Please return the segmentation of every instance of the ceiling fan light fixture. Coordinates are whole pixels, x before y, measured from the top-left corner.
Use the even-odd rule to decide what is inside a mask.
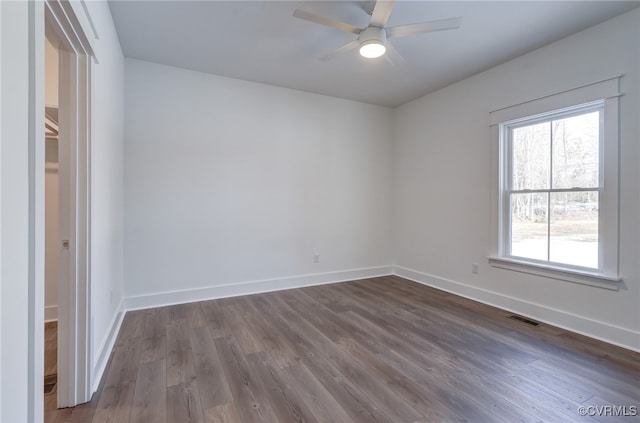
[[[384,29],[370,26],[365,29],[359,34],[360,48],[360,55],[366,58],[376,58],[382,56],[386,50],[385,44],[386,38],[386,33]]]
[[[377,40],[372,40],[362,43],[359,51],[361,56],[372,59],[373,58],[377,58],[381,56],[386,52],[386,48],[384,44]]]

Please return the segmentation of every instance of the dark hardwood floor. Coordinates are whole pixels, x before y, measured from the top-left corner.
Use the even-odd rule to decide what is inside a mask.
[[[57,340],[58,336],[57,329],[57,321],[45,322],[44,332],[45,336],[44,343],[44,392],[44,408],[46,417],[51,418],[56,415],[57,399]]]
[[[509,318],[509,313],[395,277],[374,279],[128,312],[98,392],[89,404],[47,413],[48,422],[394,422],[507,422],[638,421],[639,417],[610,417],[614,414],[635,414],[640,404],[640,354],[543,324],[537,327]]]

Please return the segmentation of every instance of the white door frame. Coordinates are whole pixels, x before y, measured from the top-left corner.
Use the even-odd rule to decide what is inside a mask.
[[[60,223],[59,231],[60,243],[60,274],[58,300],[58,374],[57,407],[68,407],[89,401],[92,394],[92,364],[90,312],[90,150],[90,81],[92,49],[70,2],[58,0],[45,0],[45,29],[47,38],[59,49],[59,139]],[[42,108],[44,111],[44,100],[42,96]]]

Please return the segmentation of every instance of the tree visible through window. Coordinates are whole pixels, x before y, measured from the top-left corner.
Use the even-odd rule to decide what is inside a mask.
[[[600,204],[602,184],[600,156],[602,148],[603,103],[597,103],[568,111],[548,113],[544,115],[524,119],[502,125],[505,170],[503,174],[503,230],[506,255],[541,262],[594,269],[601,268],[599,241]]]

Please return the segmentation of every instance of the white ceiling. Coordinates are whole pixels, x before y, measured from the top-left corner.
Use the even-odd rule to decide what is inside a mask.
[[[326,62],[317,58],[354,39],[354,35],[294,18],[291,13],[298,8],[363,27],[367,25],[369,17],[363,10],[364,1],[134,1],[110,0],[110,6],[124,54],[129,57],[219,75],[253,81],[386,106],[397,106],[625,12],[639,6],[637,1],[397,1],[386,26],[392,26],[462,16],[462,27],[458,29],[394,39],[390,41],[405,59],[405,63],[392,65],[383,59],[363,59],[355,49]]]

